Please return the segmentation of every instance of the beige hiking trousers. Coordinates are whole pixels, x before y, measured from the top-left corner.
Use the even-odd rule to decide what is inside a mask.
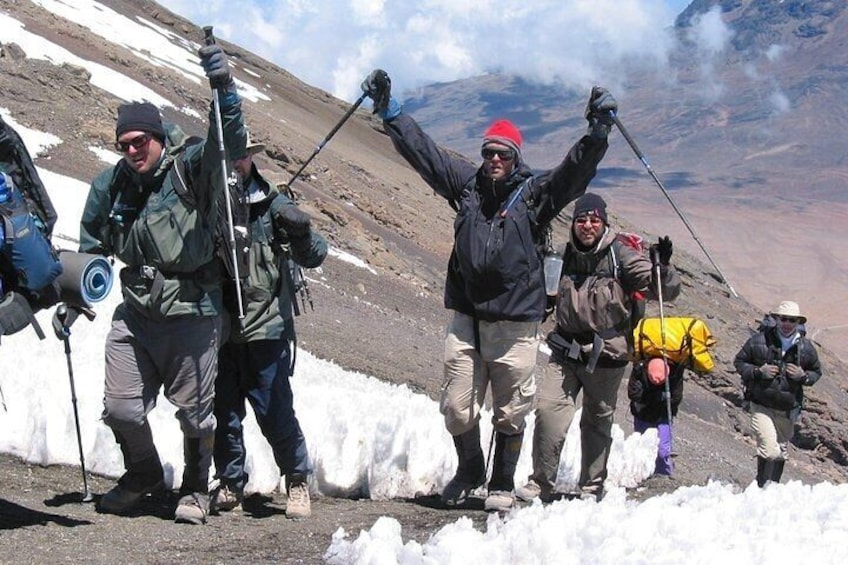
[[[493,424],[496,431],[510,436],[523,432],[527,415],[531,409],[536,387],[534,373],[539,342],[537,322],[517,322],[511,321],[479,322],[479,351],[475,348],[474,321],[472,317],[455,312],[445,334],[444,375],[441,392],[440,409],[445,418],[446,428],[452,436],[461,435],[477,424],[484,404],[487,387],[491,385],[493,408]]]
[[[597,367],[590,375],[582,363],[549,361],[539,378],[535,426],[533,441],[533,473],[530,477],[546,492],[553,492],[556,481],[559,463],[567,432],[576,411],[575,400],[582,389],[581,444],[581,470],[579,486],[586,491],[595,491],[601,487],[607,475],[607,466],[612,440],[611,433],[620,384],[624,378],[629,376],[631,365],[619,367]]]
[[[749,409],[751,416],[751,425],[756,437],[757,445],[757,457],[774,460],[779,459],[783,460],[787,459],[787,445],[794,434],[794,425],[785,410],[776,410],[751,401]]]

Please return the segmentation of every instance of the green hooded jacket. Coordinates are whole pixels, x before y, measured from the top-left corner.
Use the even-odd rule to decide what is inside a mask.
[[[188,138],[180,128],[169,124],[163,158],[157,169],[142,176],[131,169],[123,160],[99,174],[92,182],[81,222],[80,251],[115,256],[126,265],[120,274],[124,303],[151,319],[176,316],[213,316],[222,314],[220,262],[216,256],[216,226],[219,219],[218,202],[224,183],[214,115],[210,113],[210,126],[206,140],[195,144],[186,144]],[[224,143],[228,154],[243,154],[246,143],[246,133],[243,122],[240,103],[221,107]],[[179,182],[184,189],[183,196],[176,189]],[[175,162],[184,161],[172,172]]]
[[[291,199],[271,188],[253,165],[252,179],[258,184],[265,196],[260,200],[250,203],[249,218],[251,246],[248,256],[248,272],[243,284],[244,310],[244,320],[238,321],[234,287],[229,280],[225,285],[225,303],[231,316],[230,341],[234,343],[285,338],[294,340],[293,309],[292,300],[296,299],[292,286],[289,259],[306,268],[317,268],[326,258],[328,247],[325,238],[311,230],[307,237],[296,240],[291,239],[278,219],[284,207],[297,206]]]

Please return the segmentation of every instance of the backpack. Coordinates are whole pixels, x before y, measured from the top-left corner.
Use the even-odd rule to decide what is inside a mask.
[[[7,173],[21,192],[29,211],[36,218],[36,222],[49,239],[57,219],[57,214],[23,141],[15,130],[3,121],[0,115],[0,170]]]
[[[642,360],[663,355],[663,330],[664,328],[665,354],[668,359],[676,363],[685,364],[692,370],[699,373],[707,373],[713,370],[714,362],[709,351],[717,342],[704,322],[696,318],[676,317],[666,317],[662,320],[658,318],[646,318],[641,320],[633,332],[635,347],[635,359]]]
[[[615,240],[611,246],[609,256],[612,263],[612,271],[615,278],[620,281],[620,264],[618,260],[618,249],[622,246],[628,246],[644,254],[646,250],[644,242],[644,238],[636,234],[625,232],[619,232],[616,236]],[[630,291],[631,313],[631,329],[635,328],[639,321],[644,317],[646,309],[646,295],[640,290]]]
[[[5,173],[0,173],[0,250],[2,254],[2,278],[9,291],[21,288],[34,292],[51,284],[62,273],[62,266],[47,237],[37,224],[36,220],[30,212],[23,195],[11,177]]]

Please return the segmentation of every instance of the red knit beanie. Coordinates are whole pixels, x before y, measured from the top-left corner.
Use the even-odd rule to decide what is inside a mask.
[[[519,159],[521,154],[522,137],[520,131],[511,121],[504,119],[499,119],[492,123],[484,133],[482,147],[490,143],[497,143],[505,145],[513,149]]]

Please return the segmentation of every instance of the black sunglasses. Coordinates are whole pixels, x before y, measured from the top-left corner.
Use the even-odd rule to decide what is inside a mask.
[[[799,322],[799,319],[794,317],[780,316],[778,316],[778,320],[782,322],[786,322],[797,323]]]
[[[153,136],[149,133],[144,133],[127,141],[116,141],[114,145],[116,150],[122,153],[127,153],[131,147],[139,149],[146,145]]]
[[[483,148],[481,152],[482,157],[487,160],[491,160],[497,155],[501,161],[512,161],[515,157],[515,152],[510,149],[505,149]]]

